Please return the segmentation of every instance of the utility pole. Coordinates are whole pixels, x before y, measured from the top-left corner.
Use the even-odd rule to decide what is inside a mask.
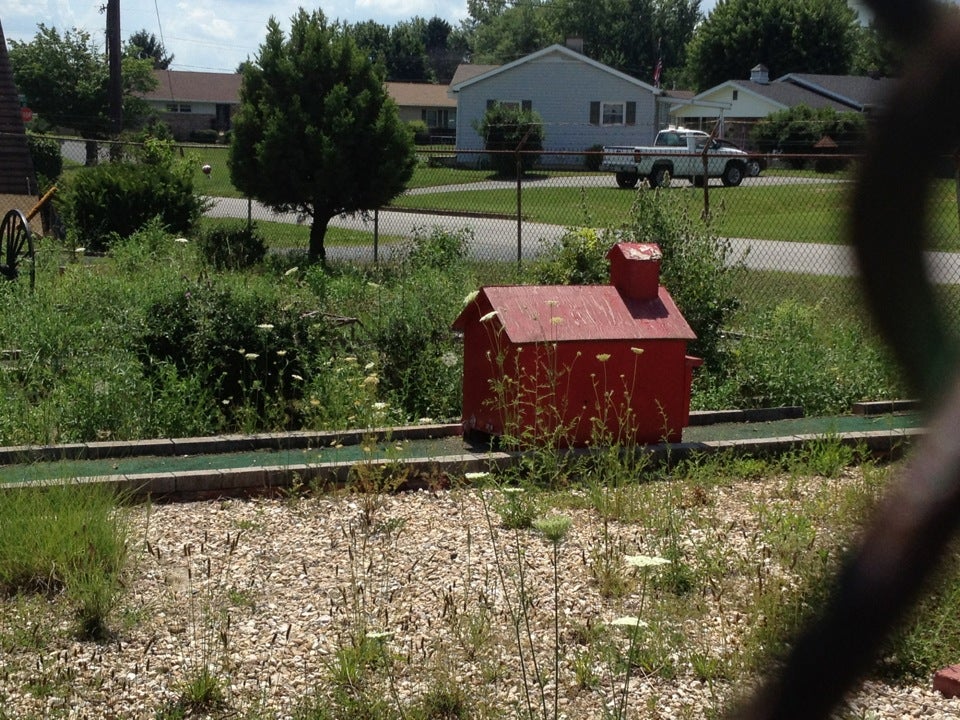
[[[106,19],[107,53],[108,57],[109,77],[108,95],[110,115],[113,133],[117,135],[121,132],[123,123],[122,110],[121,49],[120,8],[120,0],[107,0]]]

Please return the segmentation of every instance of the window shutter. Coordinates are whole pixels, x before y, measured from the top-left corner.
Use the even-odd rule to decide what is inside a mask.
[[[600,125],[600,101],[590,101],[589,120],[590,125]]]
[[[524,112],[528,112],[532,111],[532,100],[521,100],[521,110]]]
[[[626,104],[626,110],[625,125],[636,125],[636,101],[628,101]]]

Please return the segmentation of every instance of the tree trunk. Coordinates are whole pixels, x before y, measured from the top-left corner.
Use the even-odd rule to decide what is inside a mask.
[[[326,263],[326,254],[324,244],[324,240],[330,218],[328,214],[319,215],[315,213],[313,219],[311,226],[308,253],[308,259],[312,262]]]

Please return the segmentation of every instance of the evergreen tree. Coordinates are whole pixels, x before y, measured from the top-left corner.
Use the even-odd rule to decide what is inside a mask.
[[[130,36],[124,48],[124,54],[132,58],[151,60],[154,69],[167,70],[174,59],[174,55],[168,54],[163,44],[153,33],[149,33],[146,29],[141,29]]]
[[[289,37],[285,37],[274,17],[268,23],[266,38],[257,55],[256,62],[245,66],[230,152],[231,181],[240,190],[279,212],[296,211],[311,218],[309,253],[311,260],[325,260],[324,240],[329,220],[340,214],[378,208],[403,190],[413,171],[415,157],[411,132],[400,120],[395,103],[388,97],[381,74],[341,25],[330,26],[321,10],[310,13],[302,9],[292,19]]]

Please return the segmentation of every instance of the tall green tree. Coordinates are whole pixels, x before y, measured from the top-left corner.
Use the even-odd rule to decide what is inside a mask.
[[[156,36],[145,29],[141,29],[131,35],[124,47],[124,54],[134,58],[152,60],[154,69],[164,70],[168,69],[175,56],[167,53],[165,46]]]
[[[860,28],[857,47],[853,58],[851,72],[857,75],[868,75],[875,74],[882,77],[893,77],[898,75],[905,59],[905,49],[889,37],[883,34],[873,22],[868,26]]]
[[[621,71],[649,82],[653,82],[654,68],[661,61],[665,72],[663,79],[676,77],[685,63],[686,48],[702,15],[700,11],[700,0],[552,0],[550,18],[555,42],[561,42],[568,37],[575,36],[583,39],[585,54]]]
[[[463,61],[465,54],[465,47],[458,47],[459,36],[455,34],[451,25],[445,19],[435,16],[427,22],[425,43],[427,56],[431,71],[437,82],[446,84],[450,82],[459,63]]]
[[[228,162],[233,183],[240,190],[279,212],[299,212],[311,218],[309,256],[313,260],[325,261],[324,239],[330,219],[337,215],[377,208],[401,192],[413,173],[415,159],[412,134],[399,117],[397,108],[386,92],[381,73],[342,26],[329,24],[321,10],[308,13],[302,8],[292,19],[288,38],[274,18],[269,19],[265,43],[260,46],[255,63],[245,66]]]
[[[433,78],[426,49],[427,23],[423,18],[415,17],[412,20],[395,24],[390,31],[390,41],[387,56],[387,78],[399,82],[430,82]]]
[[[721,0],[698,28],[687,50],[689,76],[701,90],[731,79],[747,79],[751,68],[759,63],[766,65],[773,77],[792,72],[843,74],[850,72],[854,51],[857,45],[858,26],[856,14],[844,0]]]
[[[29,42],[11,41],[9,56],[17,86],[35,112],[52,125],[72,129],[90,141],[109,137],[112,126],[108,108],[109,71],[105,53],[94,44],[88,31],[74,29],[61,33],[55,28],[39,24],[37,35]],[[147,105],[137,95],[155,87],[156,81],[152,72],[152,61],[124,56],[122,63],[123,114],[127,124],[134,124],[147,114]],[[95,141],[87,143],[87,164],[94,164],[97,156]]]
[[[367,56],[371,61],[384,67],[387,72],[387,80],[391,80],[387,63],[387,58],[390,51],[390,28],[373,20],[369,20],[344,27],[345,31],[352,36],[357,45]]]
[[[469,2],[468,7],[473,18],[472,29],[472,61],[479,63],[504,63],[512,61],[543,48],[556,40],[548,22],[548,16],[539,0],[517,0],[509,5],[495,0],[490,2]]]

